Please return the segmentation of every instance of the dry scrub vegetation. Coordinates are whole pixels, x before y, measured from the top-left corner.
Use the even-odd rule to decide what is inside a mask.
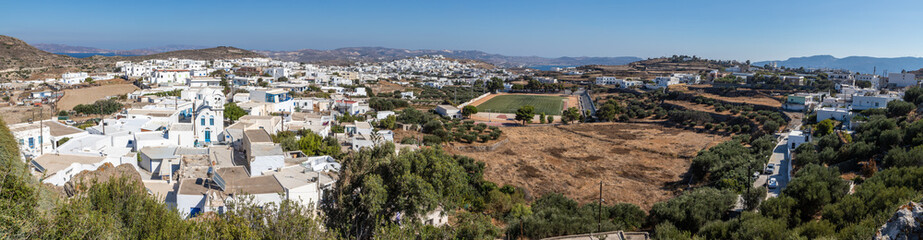
[[[594,201],[599,197],[599,181],[605,182],[603,197],[608,203],[625,202],[636,204],[648,210],[654,203],[672,198],[677,190],[685,186],[685,177],[692,159],[698,151],[728,139],[728,137],[694,132],[652,124],[626,123],[592,123],[585,124],[532,127],[507,127],[501,129],[511,141],[491,152],[465,152],[449,148],[456,153],[472,157],[486,163],[485,178],[498,183],[524,187],[532,196],[537,197],[547,193],[560,192],[583,203]]]

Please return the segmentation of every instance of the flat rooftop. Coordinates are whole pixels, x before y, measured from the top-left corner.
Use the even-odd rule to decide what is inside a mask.
[[[69,135],[83,132],[85,131],[78,128],[77,128],[65,125],[59,122],[55,121],[50,121],[45,123],[45,125],[49,128],[50,132],[51,135],[56,137],[59,136]]]
[[[284,153],[280,145],[276,144],[261,144],[259,145],[253,145],[251,148],[251,152],[252,150],[251,156],[271,156],[284,155]]]
[[[101,156],[69,155],[45,154],[33,160],[45,169],[45,173],[49,176],[69,167],[70,166],[75,163],[80,164],[94,164],[102,162],[105,158]]]
[[[215,170],[225,180],[227,189],[224,190],[223,193],[230,194],[256,194],[279,193],[284,192],[284,188],[275,177],[270,175],[254,177],[250,177],[244,167],[226,167]],[[218,192],[223,192],[213,183],[209,182],[210,187],[206,187],[206,181],[202,178],[189,178],[180,180],[179,194],[192,195],[205,194],[210,190]]]
[[[249,139],[250,143],[267,142],[272,142],[272,140],[270,136],[265,130],[259,129],[256,129],[252,130],[245,130],[244,132],[244,136]]]
[[[321,186],[332,183],[335,180],[330,176],[324,173],[316,172],[299,165],[281,168],[278,172],[272,174],[280,183],[285,188],[290,189],[302,186],[319,181]]]

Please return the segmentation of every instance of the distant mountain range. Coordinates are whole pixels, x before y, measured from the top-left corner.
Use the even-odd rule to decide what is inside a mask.
[[[472,50],[415,50],[375,47],[350,47],[330,50],[323,50],[307,49],[292,51],[277,51],[251,50],[263,55],[280,60],[327,64],[349,64],[357,61],[374,62],[389,61],[411,57],[427,55],[442,55],[449,58],[477,60],[504,67],[518,67],[523,66],[528,67],[553,65],[558,66],[607,65],[621,65],[641,60],[637,57],[569,57],[549,58],[533,56],[508,56],[497,54],[493,54]],[[159,47],[128,50],[115,50],[78,46],[72,46],[60,44],[34,44],[33,46],[46,52],[71,54],[78,53],[93,53],[123,55],[148,55],[179,50],[202,49],[207,47],[188,45],[170,45]]]
[[[879,75],[885,71],[892,72],[899,72],[903,70],[911,71],[923,68],[923,58],[913,57],[881,58],[877,57],[853,56],[842,58],[838,58],[828,55],[815,55],[817,56],[799,57],[795,57],[780,61],[764,61],[752,63],[757,66],[763,66],[774,62],[780,66],[792,68],[797,68],[801,67],[808,68],[818,68],[843,69],[863,73],[872,73],[874,69]]]
[[[324,50],[306,49],[294,51],[267,51],[253,50],[257,52],[279,60],[315,63],[338,64],[346,64],[358,61],[373,62],[388,61],[426,55],[441,55],[449,58],[477,60],[504,67],[537,66],[557,65],[566,66],[597,65],[622,65],[641,60],[637,57],[569,57],[549,58],[534,56],[508,56],[497,54],[493,54],[472,50],[415,50],[375,47],[350,47],[330,50]]]
[[[209,47],[190,45],[169,45],[157,47],[137,49],[127,50],[118,50],[104,49],[89,47],[64,45],[62,44],[50,44],[40,43],[38,44],[33,44],[34,47],[47,52],[56,53],[95,53],[121,55],[147,55],[166,52],[184,50],[204,49]]]

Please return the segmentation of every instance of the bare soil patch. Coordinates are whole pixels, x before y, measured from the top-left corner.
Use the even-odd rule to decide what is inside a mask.
[[[675,87],[671,86],[671,90],[676,90],[688,93],[696,94],[704,97],[735,103],[739,103],[768,106],[771,107],[780,108],[782,104],[780,100],[767,96],[763,95],[745,96],[737,96],[733,97],[723,96],[705,92],[701,90],[702,86],[709,86],[707,85],[696,85],[694,86],[680,85]]]
[[[448,148],[455,153],[469,156],[486,163],[485,178],[500,184],[510,184],[523,187],[535,197],[554,192],[562,193],[583,203],[595,201],[598,197],[599,181],[604,183],[603,197],[610,202],[626,202],[636,204],[647,210],[655,203],[671,198],[685,183],[684,178],[692,159],[699,150],[728,139],[728,137],[665,127],[656,124],[636,123],[593,123],[555,126],[527,127],[508,127],[500,128],[511,141],[491,152],[461,152]]]
[[[48,119],[55,115],[50,105],[43,104],[41,107],[37,107],[29,105],[19,106],[16,105],[10,106],[3,104],[4,106],[0,107],[0,115],[7,124],[13,124],[27,122],[31,119],[37,121],[40,119]]]
[[[386,81],[378,81],[378,83],[371,86],[373,93],[377,94],[380,93],[390,93],[396,91],[404,91],[405,87],[398,84],[393,83]]]
[[[112,84],[110,85],[104,85],[100,86],[65,90],[65,94],[60,100],[57,106],[59,110],[71,110],[75,106],[79,104],[86,104],[95,102],[109,96],[115,96],[130,93],[138,89],[137,87],[131,84]]]

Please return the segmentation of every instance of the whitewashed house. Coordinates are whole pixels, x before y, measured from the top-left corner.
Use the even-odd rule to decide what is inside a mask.
[[[75,73],[70,72],[62,74],[61,81],[62,83],[71,85],[76,84],[82,83],[83,82],[89,77],[88,73],[84,72],[77,72]]]
[[[452,118],[462,118],[461,112],[460,111],[457,107],[450,105],[437,105],[436,109],[435,110],[438,114]]]
[[[272,139],[266,131],[262,129],[245,130],[241,145],[247,157],[247,166],[251,176],[259,176],[264,175],[264,172],[269,172],[277,170],[283,167],[285,156],[281,146],[272,142]]]
[[[149,82],[153,84],[163,84],[178,83],[182,84],[186,83],[187,79],[191,78],[190,70],[180,69],[154,69]]]
[[[887,103],[894,100],[898,100],[897,96],[886,95],[875,95],[871,96],[857,95],[853,96],[852,99],[851,108],[855,110],[862,110],[876,108],[883,108],[887,107]]]
[[[223,213],[228,210],[228,203],[242,199],[252,198],[254,204],[261,205],[273,203],[278,205],[282,201],[285,190],[277,179],[273,176],[258,176],[250,177],[244,167],[226,167],[211,170],[211,174],[190,178],[181,179],[176,192],[176,208],[183,217],[190,218],[206,212],[212,212]]]
[[[13,124],[8,126],[13,136],[16,140],[19,146],[20,150],[24,157],[28,158],[42,155],[44,153],[50,153],[54,146],[49,126],[36,121],[31,123],[25,123]]]
[[[915,78],[915,74],[909,73],[888,73],[888,83],[897,87],[901,88],[911,86],[916,86],[918,83]]]

